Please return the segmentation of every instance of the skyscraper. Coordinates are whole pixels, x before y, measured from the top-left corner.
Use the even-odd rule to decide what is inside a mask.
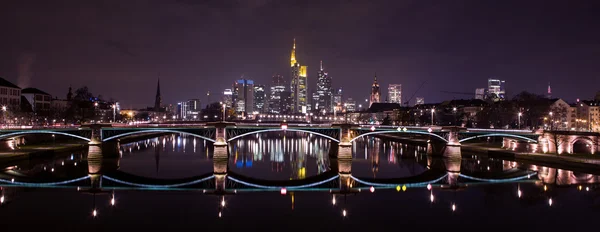
[[[160,81],[158,78],[157,83],[157,87],[155,99],[154,110],[156,112],[160,112],[160,110],[162,103],[162,99],[160,89]]]
[[[317,86],[317,90],[316,92],[318,96],[317,100],[318,102],[318,109],[315,109],[321,112],[324,110],[327,112],[331,112],[332,108],[332,79],[328,75],[325,71],[324,73],[323,64],[321,60],[320,66],[320,70],[318,73]]]
[[[306,77],[307,70],[307,66],[300,66],[300,63],[296,59],[295,55],[296,51],[295,38],[294,41],[293,48],[291,52],[291,83],[290,88],[292,100],[292,109],[291,109],[293,113],[303,113],[303,110],[306,111],[307,97],[307,75]]]
[[[478,99],[483,100],[485,96],[485,88],[476,88],[475,93],[475,99]]]
[[[286,108],[284,105],[284,99],[282,99],[282,95],[286,88],[285,86],[286,84],[284,79],[282,75],[276,74],[272,77],[272,83],[270,88],[269,107],[269,112],[272,113],[278,114],[280,113],[284,113],[284,109]]]
[[[489,80],[488,78],[488,88],[487,97],[493,100],[494,101],[501,101],[505,99],[505,90],[504,86],[505,82],[504,80],[494,79],[490,78]]]
[[[342,103],[343,92],[341,87],[336,90],[336,91],[333,95],[332,111],[332,113],[334,109],[335,111],[337,106],[338,107],[340,108],[337,108],[337,112],[339,112],[341,111]]]
[[[265,86],[263,85],[255,85],[254,88],[254,112],[263,113],[265,108]]]
[[[379,103],[381,94],[380,93],[380,89],[379,85],[377,81],[377,77],[375,74],[373,85],[372,83],[372,88],[370,98],[369,108],[373,103]]]
[[[389,84],[388,89],[388,102],[391,103],[395,103],[402,104],[401,93],[401,84]]]
[[[233,102],[235,110],[238,114],[242,114],[247,115],[253,113],[254,103],[254,84],[252,80],[240,79],[234,83],[233,88]]]
[[[233,94],[233,93],[232,89],[225,89],[223,93],[223,102],[228,108],[232,107],[232,103],[233,99],[232,100]]]

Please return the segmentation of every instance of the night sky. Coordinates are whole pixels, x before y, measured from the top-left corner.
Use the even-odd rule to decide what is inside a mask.
[[[422,82],[427,82],[415,96],[424,96],[426,102],[437,102],[447,99],[472,98],[476,87],[486,87],[489,76],[506,80],[507,95],[511,96],[523,90],[544,94],[550,81],[554,95],[574,102],[576,98],[591,99],[600,88],[600,1],[492,1],[426,0],[404,1],[294,1],[290,0],[232,1],[225,0],[209,1],[182,0],[178,1],[129,0],[125,1],[46,1],[7,0],[0,2],[0,76],[24,87],[36,87],[64,99],[70,84],[74,88],[87,85],[93,93],[120,100],[123,108],[153,106],[156,82],[160,75],[163,103],[171,103],[197,97],[205,103],[207,90],[218,95],[241,76],[269,85],[273,73],[281,73],[289,81],[289,58],[293,37],[297,39],[297,58],[302,65],[308,65],[310,89],[315,87],[319,61],[323,60],[326,71],[332,76],[334,87],[343,87],[346,93],[344,98],[364,99],[368,96],[375,71],[383,88],[382,94],[387,95],[387,85],[391,83],[403,84],[403,100],[408,100]],[[472,93],[468,95],[441,93],[445,91]]]

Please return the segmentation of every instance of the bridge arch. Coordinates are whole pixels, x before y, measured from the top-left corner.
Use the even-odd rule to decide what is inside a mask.
[[[45,134],[62,135],[80,139],[86,141],[90,142],[91,140],[92,139],[81,136],[67,133],[63,132],[55,131],[35,130],[23,130],[25,131],[21,131],[4,134],[0,135],[0,139],[8,138],[16,136],[32,134]]]
[[[179,133],[203,139],[214,143],[216,140],[202,136],[195,134],[187,132],[177,130],[161,129],[151,129],[149,130],[138,130],[124,133],[108,137],[109,138],[103,138],[102,141],[104,142],[123,137],[131,135],[141,134],[144,133]]]
[[[538,141],[524,136],[511,134],[498,133],[494,133],[492,134],[478,135],[466,138],[459,140],[460,143],[474,139],[480,138],[491,137],[509,137],[521,140],[525,140],[525,141],[534,143],[538,143]]]
[[[595,145],[596,145],[592,139],[588,137],[582,136],[577,136],[569,142],[568,153],[574,153],[575,149],[575,144],[578,142],[582,142],[586,144],[589,148],[590,151],[593,155],[595,152]]]
[[[284,132],[288,131],[293,132],[302,132],[312,134],[323,137],[335,142],[340,142],[339,139],[334,138],[328,135],[323,134],[316,132],[308,130],[296,129],[288,129],[274,128],[272,129],[264,129],[245,133],[238,135],[228,139],[227,142],[229,142],[249,135],[267,132],[279,132],[284,131]]]
[[[409,130],[405,131],[391,130],[388,130],[384,131],[374,131],[362,134],[349,141],[352,142],[359,138],[370,135],[381,134],[399,133],[412,134],[417,134],[428,135],[433,136],[447,143],[448,143],[448,140],[441,136],[433,133],[418,131],[413,131]]]

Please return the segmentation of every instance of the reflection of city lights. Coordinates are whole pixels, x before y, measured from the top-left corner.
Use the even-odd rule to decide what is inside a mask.
[[[94,209],[92,214],[94,218],[95,217],[97,216],[97,211],[98,210]]]
[[[519,189],[517,192],[518,197],[520,198],[522,195],[522,191]]]
[[[336,204],[336,200],[335,195],[332,199],[332,205],[335,205]]]
[[[110,203],[113,207],[115,204],[115,200],[114,195],[111,199]]]
[[[433,202],[434,202],[434,195],[432,194],[430,194],[430,201]]]
[[[285,188],[281,188],[280,192],[282,196],[283,195],[286,195],[287,191],[287,189]]]
[[[222,217],[222,213],[220,211],[218,214],[219,219],[220,218]]]
[[[225,207],[225,202],[224,198],[221,202],[221,206],[224,207]]]
[[[543,188],[545,192],[546,190],[547,192],[547,186],[545,184]]]
[[[2,195],[0,198],[0,204],[4,203],[5,199],[6,198]]]
[[[346,217],[347,213],[345,209],[342,211],[342,215],[345,217]]]
[[[552,206],[553,202],[552,198],[550,198],[548,202],[549,206]]]
[[[427,190],[431,190],[432,187],[431,184],[428,184],[427,186]]]
[[[589,191],[589,187],[586,187],[586,191]]]
[[[452,207],[452,211],[455,211],[456,210],[456,206],[453,202]]]
[[[375,189],[372,185],[370,188],[370,192],[372,192],[372,194],[375,190]]]
[[[582,186],[580,184],[578,187],[579,192],[580,191],[582,190]]]

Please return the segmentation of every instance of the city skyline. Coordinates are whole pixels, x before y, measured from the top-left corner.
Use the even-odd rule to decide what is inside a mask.
[[[378,4],[363,2],[344,3],[324,2],[285,3],[248,1],[238,5],[225,1],[215,10],[213,3],[193,4],[180,2],[159,4],[133,1],[126,3],[117,11],[109,4],[89,8],[89,3],[81,2],[68,7],[81,9],[77,11],[64,11],[62,6],[51,3],[41,8],[14,1],[2,10],[0,20],[10,37],[3,37],[0,49],[6,52],[0,61],[0,76],[24,88],[33,86],[56,96],[63,96],[69,86],[76,88],[87,85],[92,92],[119,99],[125,108],[142,108],[153,104],[156,78],[162,78],[162,103],[173,103],[190,98],[204,98],[206,92],[219,93],[242,75],[261,83],[268,84],[273,74],[278,73],[289,79],[289,71],[286,67],[291,39],[295,37],[300,48],[297,55],[308,68],[309,90],[316,87],[315,76],[321,60],[325,61],[335,84],[345,89],[346,96],[358,100],[368,97],[372,74],[377,71],[381,86],[396,83],[403,84],[403,94],[407,100],[423,82],[427,83],[415,94],[434,102],[465,97],[440,92],[446,88],[458,92],[470,92],[485,84],[486,79],[493,77],[505,80],[508,98],[523,90],[545,94],[548,81],[554,85],[553,95],[570,101],[593,98],[600,84],[598,46],[599,34],[594,28],[593,7],[584,2],[565,4],[544,3],[544,11],[538,11],[538,4],[506,1],[502,2],[444,2],[427,6],[409,2],[383,1]],[[316,17],[293,17],[332,8],[331,14],[320,14]],[[251,17],[260,22],[275,22],[275,27],[266,27],[250,22]],[[135,91],[129,91],[132,84],[138,85]],[[30,20],[35,15],[44,21]],[[256,35],[250,40],[244,34]],[[273,15],[265,14],[274,10],[278,9]],[[514,20],[506,20],[509,14]],[[559,24],[567,19],[569,23]]]

